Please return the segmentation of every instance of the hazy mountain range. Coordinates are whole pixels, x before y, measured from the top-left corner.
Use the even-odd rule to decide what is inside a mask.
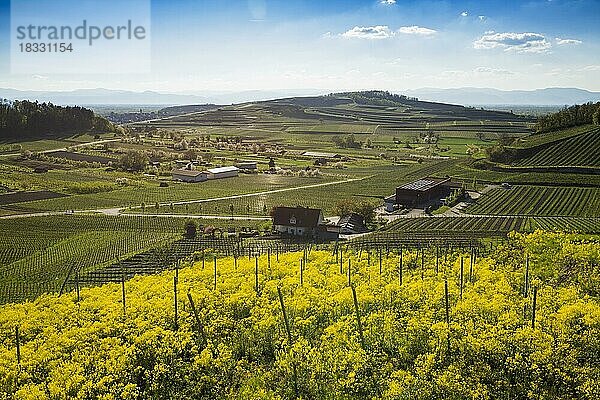
[[[83,89],[71,91],[24,91],[0,88],[0,98],[23,100],[24,99],[63,104],[91,105],[96,104],[115,104],[178,105],[211,103],[216,104],[226,104],[273,99],[285,97],[317,95],[335,92],[315,89],[297,90],[262,90],[231,92],[221,92],[213,91],[198,93],[163,93],[152,91],[137,92],[122,90],[98,89]],[[417,97],[422,100],[465,105],[566,105],[582,103],[590,101],[600,101],[600,93],[576,88],[550,88],[527,91],[519,90],[512,90],[508,91],[486,88],[468,88],[446,89],[425,88],[413,90],[392,91],[396,93]]]

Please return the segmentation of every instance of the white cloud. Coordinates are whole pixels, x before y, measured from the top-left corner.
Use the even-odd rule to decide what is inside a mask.
[[[552,47],[551,43],[541,34],[528,32],[524,33],[515,33],[511,32],[501,33],[487,32],[482,37],[474,42],[474,48],[479,49],[491,49],[500,48],[506,51],[514,51],[520,53],[545,53]]]
[[[493,77],[499,78],[511,76],[517,73],[504,69],[500,68],[495,68],[479,66],[471,70],[449,70],[443,71],[441,75],[444,77],[453,78],[460,78],[467,79]]]
[[[581,70],[585,71],[600,71],[600,65],[588,65]]]
[[[505,69],[499,68],[481,67],[478,67],[474,69],[475,74],[486,75],[496,75],[501,76],[514,75],[515,73],[511,71]]]
[[[341,34],[342,37],[347,38],[351,38],[375,40],[386,39],[394,36],[394,32],[390,30],[388,26],[378,25],[379,26],[366,27],[362,27],[356,26],[348,31]]]
[[[463,17],[467,17],[469,15],[467,11],[463,11],[460,15]]]
[[[556,37],[555,40],[557,45],[578,45],[582,43],[582,41],[581,40],[573,39],[564,39]]]
[[[416,26],[410,26],[400,27],[398,31],[399,32],[403,34],[409,34],[416,35],[429,36],[434,34],[438,32],[437,31],[432,29],[427,28],[418,26],[414,25]]]
[[[396,3],[396,0],[381,0],[380,3],[386,5],[392,5]]]
[[[478,18],[480,21],[483,21],[487,19],[488,18],[484,15],[479,15]]]

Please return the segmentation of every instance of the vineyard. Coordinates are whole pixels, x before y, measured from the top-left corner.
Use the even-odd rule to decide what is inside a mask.
[[[497,215],[526,215],[557,216],[600,217],[600,188],[564,187],[516,186],[509,189],[497,188],[481,196],[476,203],[465,210],[469,213],[474,214]]]
[[[435,252],[392,248],[389,253],[359,251],[310,251],[246,258],[221,258],[152,276],[57,295],[46,295],[32,302],[2,306],[0,314],[0,398],[30,399],[71,398],[120,398],[124,399],[177,398],[292,399],[296,398],[427,399],[435,398],[594,399],[599,392],[600,284],[598,277],[600,246],[599,238],[537,232],[531,235],[513,235],[488,256],[458,249],[436,256]]]
[[[0,220],[0,230],[11,233],[0,237],[0,303],[35,298],[43,293],[59,291],[76,272],[84,276],[95,271],[122,265],[119,260],[129,260],[132,266],[128,277],[136,274],[162,271],[174,260],[187,256],[206,245],[200,246],[180,254],[181,248],[169,249],[172,243],[182,237],[184,220],[178,218],[116,217],[85,215],[69,216],[35,217]],[[243,226],[237,221],[217,221],[223,229]],[[208,226],[217,222],[212,220],[199,220],[199,223]],[[143,267],[148,263],[154,266],[148,270]],[[167,254],[170,262],[163,262]],[[158,258],[157,251],[162,253]]]
[[[545,148],[529,157],[524,158],[519,160],[514,163],[515,166],[526,167],[546,167],[550,166],[577,167],[600,167],[600,129],[594,129],[558,142]]]

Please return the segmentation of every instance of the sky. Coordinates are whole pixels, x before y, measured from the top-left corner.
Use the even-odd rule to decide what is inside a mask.
[[[65,90],[100,88],[144,91],[204,93],[252,90],[279,90],[300,89],[329,91],[346,90],[381,89],[395,92],[426,87],[444,88],[485,87],[508,90],[528,90],[550,87],[574,87],[600,92],[600,0],[463,1],[357,0],[320,0],[316,1],[282,0],[151,0],[151,48],[147,68],[138,73],[89,73],[85,70],[61,74],[43,70],[43,62],[35,74],[10,70],[11,15],[9,0],[0,0],[0,87],[24,90]],[[104,63],[113,67],[122,61],[107,54]],[[105,0],[101,4],[113,3],[115,12],[119,13],[119,1]]]

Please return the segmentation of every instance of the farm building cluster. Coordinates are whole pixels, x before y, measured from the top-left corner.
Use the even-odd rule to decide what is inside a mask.
[[[228,166],[208,169],[206,170],[194,170],[192,166],[187,167],[189,168],[181,169],[177,169],[172,171],[173,180],[176,180],[184,182],[203,182],[209,180],[221,179],[238,176],[240,168],[233,166]]]
[[[242,160],[235,165],[218,167],[201,170],[196,170],[196,165],[192,162],[178,163],[178,167],[172,171],[172,180],[192,183],[238,176],[239,173],[254,173],[258,171],[258,162],[251,160]]]
[[[322,210],[302,207],[282,207],[275,207],[272,214],[273,222],[273,228],[275,232],[283,235],[307,237],[323,240],[330,240],[339,238],[339,234],[354,234],[363,233],[367,231],[363,218],[356,214],[343,215],[337,223],[331,223],[324,218]]]

